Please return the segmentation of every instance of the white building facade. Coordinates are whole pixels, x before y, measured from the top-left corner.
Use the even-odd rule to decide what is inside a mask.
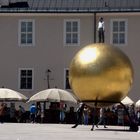
[[[89,0],[85,1],[81,0],[81,3],[87,2],[86,10],[79,6],[81,10],[76,8],[74,9],[66,9],[60,7],[60,3],[52,7],[41,9],[42,0],[38,5],[35,3],[39,8],[36,10],[29,8],[12,8],[8,7],[0,8],[0,69],[0,87],[4,87],[13,89],[18,91],[24,94],[28,97],[30,97],[37,92],[44,89],[57,87],[62,89],[71,90],[68,83],[68,72],[69,66],[73,57],[80,49],[89,44],[93,43],[98,42],[97,28],[97,23],[100,17],[103,17],[105,22],[105,43],[113,45],[113,47],[118,47],[127,54],[131,61],[134,68],[134,82],[131,90],[129,96],[136,102],[140,97],[140,93],[139,95],[140,88],[139,84],[140,78],[139,54],[140,50],[139,44],[140,36],[140,12],[137,10],[140,10],[140,4],[138,9],[135,4],[134,7],[136,9],[124,9],[123,11],[118,8],[117,12],[114,10],[112,11],[107,7],[110,1],[109,0],[104,3],[106,7],[102,7],[98,10],[96,9],[99,4],[92,8],[90,6]],[[52,5],[57,1],[52,1]],[[47,2],[46,6],[51,3]],[[30,0],[28,4],[31,4],[31,0]],[[69,8],[69,6],[65,6],[65,8]],[[102,4],[103,0],[99,3]],[[114,0],[114,4],[116,1]],[[139,2],[138,0],[135,2]]]

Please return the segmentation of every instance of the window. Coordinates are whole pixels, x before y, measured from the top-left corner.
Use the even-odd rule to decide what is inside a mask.
[[[80,32],[80,21],[78,20],[65,20],[64,23],[64,43],[67,47],[67,45],[73,46],[74,45],[79,45],[80,41],[80,36],[79,38]]]
[[[34,20],[20,20],[19,23],[19,46],[34,46],[34,33],[35,35],[34,26]]]
[[[114,20],[112,20],[111,25],[111,29],[112,33],[111,31],[112,35],[110,36],[112,36],[111,43],[115,45],[126,45],[127,41],[127,20],[119,19],[118,20],[116,19]]]
[[[33,70],[31,69],[20,69],[20,75],[19,73],[20,77],[20,87],[18,88],[23,89],[33,89]]]
[[[71,89],[69,82],[69,70],[67,68],[65,71],[65,89]]]

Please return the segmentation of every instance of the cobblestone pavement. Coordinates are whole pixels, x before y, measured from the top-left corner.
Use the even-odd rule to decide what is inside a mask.
[[[86,126],[82,125],[80,125],[76,128],[71,128],[72,125],[70,124],[36,124],[22,123],[24,124],[18,123],[2,123],[4,124],[0,124],[0,140],[140,140],[140,132],[132,132],[128,131],[128,127],[122,126],[108,126],[108,128],[103,128],[103,126],[99,126],[99,128],[95,128],[95,130],[94,131],[90,131],[91,127],[90,125]]]

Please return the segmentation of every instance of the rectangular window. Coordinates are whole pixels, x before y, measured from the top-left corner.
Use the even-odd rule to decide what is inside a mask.
[[[127,43],[127,20],[121,19],[115,19],[111,21],[111,35],[112,33],[111,38],[112,36],[111,40],[111,44],[118,45],[126,45]]]
[[[19,23],[19,46],[34,46],[34,41],[35,43],[34,39],[35,41],[34,37],[35,31],[34,27],[35,25],[34,20],[20,20]]]
[[[78,20],[65,20],[64,23],[64,43],[67,47],[67,45],[73,46],[74,45],[79,45],[80,43],[80,36],[79,38],[80,34],[80,21]]]
[[[67,69],[65,69],[65,89],[71,89],[69,82],[69,70]]]
[[[19,88],[22,89],[33,89],[33,70],[31,69],[20,69],[19,73],[20,77],[19,76],[20,81],[19,81],[20,83],[19,86],[20,84]]]

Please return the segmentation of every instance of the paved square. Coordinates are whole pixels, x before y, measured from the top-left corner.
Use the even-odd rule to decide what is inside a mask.
[[[0,124],[0,140],[140,140],[140,133],[138,132],[129,132],[127,127],[121,126],[123,127],[117,126],[108,126],[108,128],[104,129],[103,126],[98,127],[100,128],[95,128],[95,130],[94,131],[90,131],[91,125],[86,126],[82,125],[80,125],[76,128],[72,128],[70,127],[74,125],[68,124],[36,124],[22,123],[24,124],[18,123],[2,123],[4,124]]]

